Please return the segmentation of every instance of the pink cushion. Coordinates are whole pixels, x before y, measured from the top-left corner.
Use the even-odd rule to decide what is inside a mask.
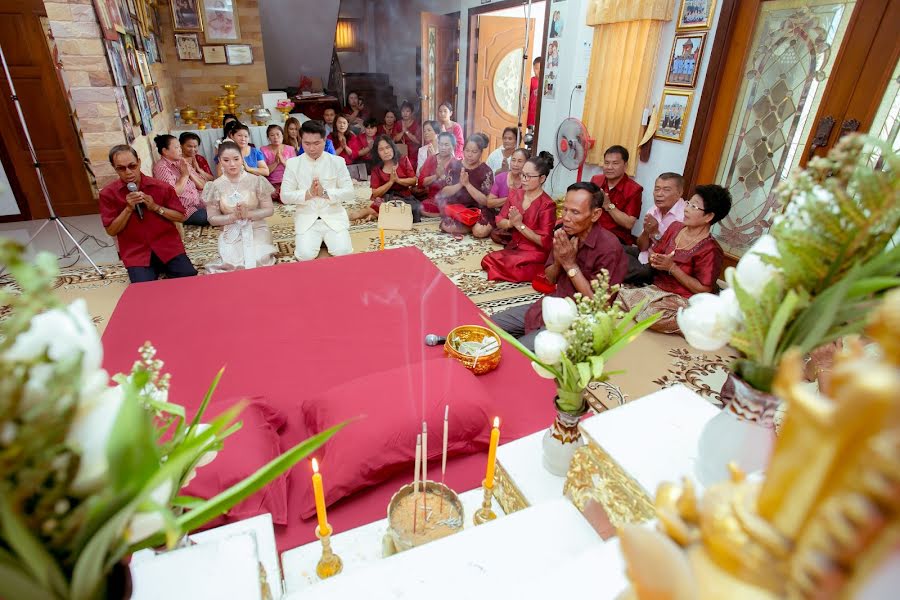
[[[412,482],[417,434],[421,432],[423,407],[427,417],[428,431],[429,479],[440,480],[444,407],[450,405],[448,455],[459,455],[482,451],[488,447],[493,412],[489,395],[483,381],[454,360],[440,356],[427,361],[376,373],[343,383],[324,394],[305,400],[303,405],[304,419],[310,436],[345,420],[362,416],[335,435],[317,454],[323,476],[326,505],[331,504],[361,489],[380,483],[399,471],[407,471]],[[308,464],[294,472],[292,483],[304,495],[301,516],[306,519],[316,513],[309,479],[311,471]]]
[[[225,440],[224,445],[213,462],[197,469],[197,475],[185,489],[184,494],[208,499],[225,490],[249,476],[282,453],[279,434],[286,422],[285,415],[264,402],[253,400],[240,414],[238,418],[244,425]],[[284,474],[228,511],[227,516],[233,519],[241,519],[271,512],[274,524],[287,524],[287,474]],[[227,402],[222,406],[231,406],[235,402]]]

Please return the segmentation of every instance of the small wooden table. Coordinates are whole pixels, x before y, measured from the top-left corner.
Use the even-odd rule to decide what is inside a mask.
[[[302,113],[311,119],[319,120],[323,120],[324,111],[328,108],[334,108],[338,114],[341,110],[341,106],[338,98],[329,95],[321,96],[306,96],[298,95],[293,98],[295,105],[292,113]]]

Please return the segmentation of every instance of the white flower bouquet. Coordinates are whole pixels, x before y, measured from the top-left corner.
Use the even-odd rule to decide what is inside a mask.
[[[540,376],[556,380],[558,396],[556,402],[559,411],[575,415],[583,413],[586,409],[582,393],[590,381],[603,381],[616,372],[605,371],[606,362],[659,319],[660,315],[656,314],[635,324],[633,320],[647,302],[641,303],[627,313],[615,298],[619,285],[610,286],[608,273],[604,270],[591,284],[594,294],[591,299],[577,292],[574,298],[543,297],[542,314],[546,330],[539,332],[535,339],[535,351],[531,352],[516,339],[486,318],[486,323],[500,336],[532,361],[532,366]]]
[[[244,480],[207,501],[178,495],[197,469],[209,463],[226,438],[240,428],[238,404],[207,424],[200,422],[222,372],[213,383],[194,419],[187,420],[184,408],[167,400],[168,377],[160,375],[161,364],[148,346],[130,374],[115,376],[113,387],[101,366],[103,346],[82,300],[63,307],[50,294],[56,274],[56,257],[41,254],[33,266],[22,259],[23,248],[9,240],[0,241],[0,263],[6,264],[20,293],[0,292],[0,305],[12,308],[0,326],[0,597],[12,600],[90,600],[107,597],[107,579],[126,556],[139,549],[165,544],[171,548],[182,535],[198,528],[266,485],[328,440],[342,425],[300,443]]]
[[[734,373],[758,391],[770,393],[775,370],[786,350],[796,346],[803,354],[862,329],[868,314],[885,291],[900,285],[900,248],[890,242],[900,228],[900,184],[896,175],[900,166],[898,154],[882,143],[859,136],[847,136],[826,157],[811,160],[806,170],[797,171],[776,190],[784,209],[772,222],[769,234],[761,236],[733,268],[726,269],[726,279],[731,287],[720,294],[697,294],[690,299],[688,307],[678,312],[678,325],[689,343],[700,350],[713,351],[729,344],[742,354],[733,367]],[[865,146],[872,143],[880,154],[884,169],[872,168],[872,153]]]

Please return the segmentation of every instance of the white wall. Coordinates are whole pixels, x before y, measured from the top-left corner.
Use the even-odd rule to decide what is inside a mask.
[[[19,215],[20,213],[17,203],[12,191],[2,163],[0,163],[0,216]]]
[[[271,89],[297,86],[301,75],[321,78],[326,85],[330,68],[339,2],[328,0],[259,0],[259,8],[268,82]]]

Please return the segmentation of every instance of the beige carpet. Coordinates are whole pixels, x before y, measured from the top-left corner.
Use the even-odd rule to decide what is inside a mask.
[[[595,411],[610,408],[675,383],[682,383],[719,405],[719,390],[725,377],[725,370],[733,355],[726,351],[719,354],[704,354],[690,348],[682,337],[646,332],[609,363],[609,370],[627,370],[624,374],[614,375],[609,383],[591,384]],[[439,230],[437,219],[426,219],[409,232],[386,232],[386,248],[417,247],[477,305],[489,314],[520,304],[532,302],[540,296],[529,285],[488,281],[480,266],[481,259],[487,252],[500,247],[487,240],[477,240],[469,236],[458,241]],[[62,270],[55,293],[66,302],[83,297],[98,328],[102,332],[128,282],[127,274],[121,263],[101,265],[106,277],[100,278],[91,268],[77,267]],[[193,263],[203,273],[202,266],[217,257],[217,229],[187,226],[185,230],[185,247]],[[278,263],[293,262],[294,240],[292,207],[277,205],[276,212],[268,221],[277,250]],[[376,223],[354,223],[350,228],[355,252],[378,251],[379,241]],[[368,186],[357,185],[357,208],[368,204]],[[11,286],[11,280],[0,277],[0,286]],[[331,260],[323,249],[319,260]]]

